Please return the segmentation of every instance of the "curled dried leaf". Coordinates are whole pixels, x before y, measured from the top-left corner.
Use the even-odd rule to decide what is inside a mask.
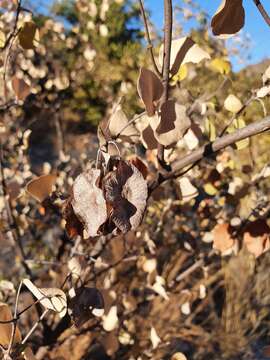
[[[104,179],[103,183],[106,201],[110,208],[110,218],[121,232],[126,233],[131,229],[135,229],[141,222],[146,205],[146,201],[148,193],[147,184],[140,171],[133,165],[127,162],[120,160],[116,170],[110,172]]]
[[[60,289],[56,288],[39,288],[34,285],[29,279],[24,279],[23,282],[24,284],[29,290],[40,302],[46,309],[49,309],[54,311],[58,313],[60,317],[64,317],[67,311],[67,301],[65,293]]]
[[[103,194],[102,190],[97,185],[101,175],[101,171],[97,169],[88,169],[77,177],[74,182],[73,187],[73,197],[71,201],[71,204],[75,214],[79,220],[84,225],[84,229],[86,232],[86,236],[89,237],[97,236],[100,226],[106,221],[107,217],[107,212],[106,203]]]

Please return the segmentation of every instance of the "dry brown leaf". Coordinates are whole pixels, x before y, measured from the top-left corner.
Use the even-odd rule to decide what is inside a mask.
[[[9,344],[12,332],[12,323],[7,323],[9,324],[0,324],[0,345],[6,348]],[[13,318],[12,313],[8,304],[4,303],[0,303],[0,321],[8,321],[12,319]],[[21,339],[21,334],[17,326],[15,336],[15,340],[14,338],[15,343],[20,343]]]
[[[67,232],[69,237],[72,238],[78,235],[83,236],[83,230],[84,228],[83,224],[78,218],[75,214],[73,208],[71,204],[71,198],[69,198],[65,203],[63,207],[63,217],[66,221],[65,228]]]
[[[212,19],[211,24],[213,34],[217,36],[223,36],[233,35],[241,30],[244,25],[245,21],[245,11],[242,4],[242,0],[223,0],[218,10]]]
[[[74,182],[73,187],[73,197],[71,201],[72,207],[76,216],[83,223],[85,232],[86,232],[86,237],[93,237],[98,235],[98,231],[101,225],[106,222],[107,216],[107,212],[106,203],[101,189],[97,185],[100,177],[101,171],[97,169],[88,169],[77,177]]]
[[[39,288],[34,285],[29,279],[24,279],[23,282],[24,284],[29,290],[40,302],[46,309],[49,309],[54,311],[58,313],[60,317],[64,317],[67,311],[67,301],[65,293],[60,289],[56,288]]]
[[[250,253],[255,254],[253,255],[257,258],[258,257],[270,249],[270,229],[265,220],[260,219],[250,223],[246,226],[244,230],[243,243],[246,247]]]
[[[158,145],[158,142],[154,134],[154,132],[151,126],[149,124],[141,133],[141,139],[143,144],[148,150],[152,150],[157,149]]]
[[[124,112],[120,109],[116,110],[109,120],[109,130],[112,137],[112,138],[117,136],[121,133],[119,137],[123,139],[124,140],[134,142],[138,140],[139,134],[137,130],[133,124],[129,124],[127,127],[127,125],[129,121]]]
[[[184,135],[191,125],[191,122],[189,118],[186,114],[186,107],[177,103],[173,100],[169,100],[162,105],[161,110],[161,115],[160,117],[156,115],[149,119],[150,125],[154,131],[154,135],[159,143],[165,146],[170,146],[174,144],[180,140]]]
[[[48,198],[52,191],[54,185],[56,181],[56,175],[52,174],[47,174],[49,175],[43,175],[35,179],[30,181],[26,186],[26,191],[39,202],[43,202],[46,198]]]
[[[170,62],[171,74],[174,75],[177,73],[181,65],[188,63],[193,63],[197,64],[204,59],[210,59],[209,54],[202,49],[189,37],[184,37],[177,39],[173,40],[171,46],[171,57]],[[161,45],[159,52],[159,62],[162,67],[163,60],[163,45]]]
[[[24,49],[33,49],[34,47],[34,39],[36,34],[37,28],[36,24],[30,21],[29,22],[25,22],[20,30],[18,37],[19,41],[19,43],[22,47]]]
[[[18,100],[24,101],[26,98],[30,93],[30,86],[22,79],[15,76],[14,75],[11,81],[13,90]]]
[[[116,331],[112,331],[112,332],[105,334],[104,338],[102,338],[101,342],[103,345],[105,349],[107,355],[111,357],[112,356],[118,351],[119,347],[119,342]]]
[[[230,232],[230,225],[226,223],[222,223],[224,224],[218,224],[214,227],[213,232],[213,248],[220,251],[222,253],[229,249],[233,247],[234,244],[234,240]]]
[[[162,83],[155,73],[145,68],[141,68],[137,86],[139,95],[143,102],[145,106],[148,116],[153,116],[155,113],[157,108],[157,104],[161,97],[163,93],[164,89]]]
[[[36,360],[36,358],[33,353],[30,347],[26,347],[23,352],[24,353],[22,353],[25,360]]]
[[[128,159],[130,163],[136,167],[142,174],[145,180],[147,178],[148,172],[148,168],[145,164],[140,158],[136,156],[133,156]]]
[[[111,208],[110,213],[110,218],[121,232],[125,233],[132,229],[136,229],[141,222],[145,210],[148,193],[147,183],[143,177],[142,173],[133,165],[127,162],[120,160],[116,170],[112,171],[104,178],[103,183],[106,201]]]

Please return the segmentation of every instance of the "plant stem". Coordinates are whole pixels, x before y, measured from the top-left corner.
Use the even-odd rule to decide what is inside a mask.
[[[253,1],[260,12],[265,21],[268,25],[269,27],[270,25],[270,18],[268,14],[265,9],[260,0],[253,0]]]
[[[164,92],[161,103],[161,106],[168,100],[169,96],[169,90],[170,68],[171,42],[172,40],[172,24],[173,20],[172,7],[172,0],[164,0],[164,40],[163,44],[164,48],[163,56],[162,79],[164,88]],[[164,157],[164,146],[158,143],[158,161],[162,168],[166,168]]]
[[[139,0],[140,7],[143,20],[145,29],[145,34],[147,39],[148,45],[148,50],[149,50],[152,63],[155,73],[160,77],[162,75],[158,68],[154,57],[152,40],[151,39],[149,30],[148,23],[146,16],[146,14],[142,0]]]
[[[210,142],[180,159],[175,161],[172,165],[172,170],[170,173],[160,176],[158,180],[154,181],[149,187],[149,194],[155,189],[162,183],[170,179],[180,176],[179,172],[185,168],[195,163],[199,163],[202,159],[206,158],[215,153],[239,141],[270,130],[270,116],[268,116],[259,121],[258,121],[238,130],[233,133],[223,136],[217,139],[213,142]]]

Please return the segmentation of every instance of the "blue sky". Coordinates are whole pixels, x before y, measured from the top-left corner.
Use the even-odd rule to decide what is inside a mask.
[[[244,0],[243,2],[246,12],[246,21],[244,29],[245,33],[249,34],[251,39],[250,52],[251,56],[247,63],[256,63],[266,58],[270,58],[270,28],[264,21],[261,15],[254,4],[253,0]],[[151,19],[157,27],[162,28],[163,14],[162,0],[145,0],[145,5],[151,12]],[[197,0],[197,2],[203,10],[205,10],[208,14],[213,15],[220,4],[221,0]],[[270,15],[270,0],[261,0],[265,8]],[[242,66],[238,64],[236,59],[232,59],[235,70],[239,69]],[[173,5],[181,5],[182,1],[180,0],[174,0]]]

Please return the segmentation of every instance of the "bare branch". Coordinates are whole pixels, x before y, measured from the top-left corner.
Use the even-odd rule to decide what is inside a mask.
[[[147,39],[148,45],[148,49],[150,53],[152,64],[154,68],[156,74],[160,77],[161,77],[161,73],[158,68],[154,57],[152,40],[151,39],[148,24],[144,7],[143,2],[142,0],[139,0],[140,7],[143,20],[145,29],[145,34]]]
[[[268,14],[265,9],[260,0],[253,0],[255,4],[260,12],[265,21],[268,25],[269,27],[270,25],[270,18]]]
[[[169,91],[170,69],[170,58],[171,52],[172,30],[172,24],[173,20],[172,17],[173,16],[172,11],[172,0],[164,0],[164,20],[165,24],[164,33],[164,44],[163,42],[164,47],[163,60],[162,74],[164,90],[164,94],[161,103],[161,105],[167,101],[169,96]],[[164,146],[158,143],[158,161],[162,168],[165,169],[167,168],[164,157]]]
[[[199,162],[203,159],[208,157],[213,154],[239,141],[253,136],[264,132],[270,130],[270,116],[258,121],[238,130],[233,133],[223,136],[217,139],[213,142],[208,143],[205,145],[185,156],[179,160],[175,161],[172,165],[172,170],[170,173],[162,175],[160,174],[159,178],[151,184],[149,189],[150,193],[155,189],[162,183],[168,180],[180,175],[180,171],[189,166]]]

